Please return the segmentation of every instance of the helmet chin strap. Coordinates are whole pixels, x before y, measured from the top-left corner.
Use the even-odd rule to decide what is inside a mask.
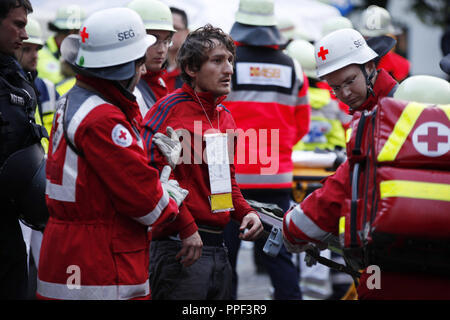
[[[374,93],[372,80],[376,74],[376,69],[369,74],[371,75],[368,75],[365,67],[365,64],[361,64],[360,67],[362,71],[366,81],[367,89],[367,97],[368,99],[369,95],[375,96],[375,93]]]
[[[121,81],[117,80],[113,81],[114,85],[119,89],[119,91],[123,93],[125,97],[132,100],[136,99],[133,93],[134,89],[136,86],[138,81],[137,81],[140,75],[140,71],[136,71],[132,77]],[[136,69],[136,65],[140,59],[141,61],[142,59],[142,64],[144,63],[145,59],[145,54],[143,57],[134,61],[135,67]]]
[[[117,80],[113,81],[113,83],[119,90],[124,96],[130,99],[133,99],[134,97],[133,93],[131,89],[133,89],[131,87],[133,83],[137,76],[137,74],[135,74],[132,78],[128,79],[125,85],[123,81],[119,81]]]
[[[137,82],[135,81],[138,76],[138,72],[136,72],[134,76],[128,80],[128,81],[125,87],[126,90],[132,93],[132,88],[131,88],[133,83]]]

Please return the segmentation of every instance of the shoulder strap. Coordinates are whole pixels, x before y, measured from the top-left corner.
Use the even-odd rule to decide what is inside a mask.
[[[352,150],[352,154],[355,155],[361,155],[362,151],[361,150],[362,137],[363,131],[365,124],[366,116],[365,112],[363,112],[358,123],[358,126],[355,141],[354,149]]]
[[[70,91],[67,95],[65,103],[63,107],[63,119],[62,123],[63,127],[63,131],[64,137],[68,145],[72,150],[74,152],[79,156],[83,158],[85,157],[83,152],[81,150],[77,149],[73,142],[69,139],[67,131],[67,108],[69,99]],[[135,126],[134,126],[132,121],[128,118],[127,114],[119,107],[114,105],[115,104],[109,103],[112,105],[118,108],[125,116],[133,129],[137,135],[138,139],[140,137],[139,132]],[[103,100],[108,101],[103,96],[99,95]]]
[[[141,79],[138,84],[137,86],[140,90],[140,91],[143,96],[144,100],[149,108],[154,104],[157,100],[155,95],[148,84],[143,80]],[[147,101],[151,101],[151,105],[148,105]]]
[[[399,84],[397,82],[395,85],[388,94],[387,97],[393,97],[394,95],[394,94],[398,88]]]
[[[63,127],[63,131],[64,137],[68,145],[72,150],[76,154],[81,157],[84,158],[84,153],[80,150],[78,150],[69,138],[67,132],[67,109],[69,97],[69,95],[68,94],[63,108],[63,119],[62,123]]]

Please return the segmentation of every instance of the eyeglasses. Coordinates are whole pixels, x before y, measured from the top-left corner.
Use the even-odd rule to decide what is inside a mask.
[[[177,32],[186,30],[188,29],[184,27],[180,27],[174,26],[174,28],[176,31]]]
[[[331,86],[332,89],[334,94],[336,95],[340,93],[342,89],[346,88],[350,88],[354,83],[359,74],[359,73],[352,78],[344,82],[342,85],[338,86]]]

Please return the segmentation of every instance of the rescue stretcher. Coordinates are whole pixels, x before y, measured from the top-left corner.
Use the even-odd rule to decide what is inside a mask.
[[[345,161],[346,157],[342,152],[338,151],[293,151],[292,158],[294,164],[293,175],[293,184],[292,188],[293,192],[293,198],[295,202],[299,203],[308,195],[315,190],[321,187],[322,185],[320,181],[334,173],[338,166]]]

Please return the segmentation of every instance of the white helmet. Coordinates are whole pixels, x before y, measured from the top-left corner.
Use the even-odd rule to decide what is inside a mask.
[[[23,43],[26,43],[35,44],[41,47],[44,45],[42,38],[42,30],[38,21],[32,17],[30,15],[27,20],[27,24],[25,28],[26,31],[28,36],[28,39],[24,40]]]
[[[86,14],[84,10],[81,6],[74,4],[69,5],[58,8],[55,19],[47,24],[51,31],[59,32],[65,30],[76,30],[80,29],[81,24],[86,17]]]
[[[275,26],[277,23],[274,11],[274,0],[240,0],[239,4],[239,8],[235,16],[235,20],[240,23],[248,25],[261,26]]]
[[[347,28],[334,31],[316,42],[315,47],[315,56],[317,67],[317,76],[320,78],[328,74],[352,64],[363,64],[372,60],[378,56],[377,53],[370,48],[361,34],[357,30]]]
[[[176,32],[173,26],[173,21],[172,14],[169,7],[165,4],[157,0],[134,0],[129,3],[127,7],[137,12],[141,17],[147,30],[163,30],[172,32]]]
[[[63,58],[71,64],[93,72],[107,69],[107,75],[101,72],[97,72],[97,76],[112,80],[123,80],[132,77],[135,72],[134,61],[144,56],[148,47],[156,42],[156,37],[147,34],[141,18],[135,11],[127,8],[109,8],[94,13],[86,19],[80,30],[79,35],[71,35],[64,40],[61,47],[61,51]]]
[[[391,21],[391,17],[388,11],[381,7],[375,5],[371,5],[364,11],[361,17],[360,30],[361,34],[367,37],[371,37],[385,35],[390,34],[395,35],[399,33],[397,29],[392,25]]]
[[[292,39],[293,40],[302,39],[300,40],[312,41],[314,40],[312,36],[311,35],[307,33],[296,25],[293,20],[288,17],[284,16],[278,16],[277,19],[277,27],[282,35],[288,40]]]
[[[348,28],[352,29],[353,25],[351,21],[347,18],[342,16],[338,16],[328,19],[323,23],[321,33],[322,31],[322,36],[325,36],[330,33],[337,30],[342,29]]]
[[[314,56],[315,52],[312,44],[305,40],[294,40],[290,42],[286,49],[287,54],[298,61],[306,75],[311,78],[317,78],[316,71],[316,62]]]
[[[425,75],[419,75],[415,76],[412,76],[404,80],[398,87],[394,94],[394,98],[397,99],[422,103],[439,104],[450,104],[450,83],[443,79],[436,77]]]

